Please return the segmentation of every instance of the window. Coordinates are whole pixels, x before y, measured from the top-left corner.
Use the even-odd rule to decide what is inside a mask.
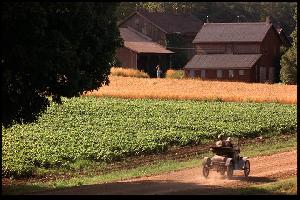
[[[241,76],[245,75],[245,71],[243,70],[239,70],[239,75]]]
[[[217,70],[217,78],[222,78],[222,70]]]
[[[191,78],[195,77],[195,71],[194,70],[190,70],[190,77],[193,77]]]
[[[201,78],[204,79],[205,77],[205,70],[203,69],[201,69]]]
[[[229,78],[233,78],[234,76],[234,70],[229,70]]]

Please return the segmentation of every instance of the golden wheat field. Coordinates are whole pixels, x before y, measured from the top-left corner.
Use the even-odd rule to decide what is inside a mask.
[[[91,96],[104,96],[126,98],[139,98],[172,99],[211,100],[219,100],[233,102],[277,102],[289,104],[297,104],[297,85],[271,84],[250,83],[234,82],[206,81],[195,79],[167,79],[161,78],[157,79],[129,77],[109,76],[110,82],[109,86],[103,86],[97,91],[89,92],[84,95]]]

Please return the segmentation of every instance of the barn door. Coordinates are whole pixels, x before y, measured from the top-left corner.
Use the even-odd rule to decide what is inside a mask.
[[[266,82],[266,67],[260,67],[260,82]]]

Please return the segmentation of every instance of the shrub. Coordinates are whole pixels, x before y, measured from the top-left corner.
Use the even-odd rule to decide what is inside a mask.
[[[118,68],[114,67],[112,67],[111,70],[111,75],[116,76],[130,77],[145,78],[149,78],[149,75],[148,74],[144,72],[139,70],[123,68],[119,67]]]
[[[184,77],[184,70],[167,70],[166,74],[166,78],[179,79],[183,79]]]

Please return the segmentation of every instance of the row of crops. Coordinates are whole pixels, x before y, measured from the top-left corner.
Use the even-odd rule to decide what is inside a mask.
[[[161,152],[173,145],[182,145],[199,144],[208,139],[215,139],[220,132],[228,136],[235,136],[249,138],[264,135],[272,135],[295,131],[297,126],[296,105],[287,105],[271,103],[238,103],[156,100],[142,99],[133,99],[129,100],[110,98],[80,97],[82,98],[63,99],[64,105],[52,105],[48,110],[36,123],[24,125],[16,125],[7,129],[2,128],[2,175],[7,176],[22,176],[32,174],[36,168],[41,167],[52,168],[50,167],[66,166],[70,163],[79,160],[113,161],[127,156]]]

